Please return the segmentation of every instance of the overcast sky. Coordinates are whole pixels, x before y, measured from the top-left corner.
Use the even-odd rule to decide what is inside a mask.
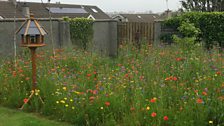
[[[166,0],[52,0],[50,1],[54,3],[56,2],[67,3],[78,4],[91,5],[95,5],[101,8],[103,11],[108,12],[112,12],[116,11],[118,12],[122,11],[126,12],[130,11],[141,12],[150,11],[150,10],[154,12],[162,12],[167,9],[166,2]],[[179,1],[181,0],[168,0],[168,3],[169,9],[173,10],[177,10],[180,6]],[[37,2],[41,2],[41,0],[16,0],[19,1],[24,1],[29,2],[33,1]],[[43,0],[43,2],[47,2],[49,0]]]

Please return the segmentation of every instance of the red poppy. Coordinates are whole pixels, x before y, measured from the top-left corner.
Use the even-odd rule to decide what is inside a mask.
[[[201,93],[205,96],[207,96],[207,92],[206,93],[205,91]]]
[[[176,58],[176,61],[183,61],[185,59],[183,58]]]
[[[91,93],[96,94],[99,92],[97,90],[92,90],[94,91]]]
[[[150,100],[151,103],[155,103],[156,102],[156,98],[154,98]]]
[[[105,102],[106,107],[107,106],[110,106],[110,102]]]
[[[128,77],[130,76],[127,74],[125,74],[126,79]]]
[[[196,102],[200,104],[204,103],[202,102],[204,101],[200,98],[198,98]]]
[[[90,77],[91,75],[92,74],[87,74],[87,77]]]
[[[26,98],[22,101],[26,104],[27,104],[29,100]]]
[[[168,77],[164,80],[168,81],[173,79],[173,77],[171,76],[169,77]]]
[[[154,112],[151,114],[151,117],[156,117],[157,114]]]
[[[162,118],[166,121],[169,119],[168,116],[164,116],[164,118]]]
[[[175,81],[177,80],[177,77],[175,77],[171,78]]]

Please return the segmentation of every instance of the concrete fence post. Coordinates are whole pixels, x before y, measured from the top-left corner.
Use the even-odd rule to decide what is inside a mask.
[[[94,33],[93,36],[93,40],[94,50],[95,50],[102,55],[106,55],[112,57],[116,57],[118,53],[118,48],[117,25],[117,21],[113,20],[96,20],[93,25],[93,29]]]
[[[58,34],[59,39],[59,43],[58,43],[60,48],[63,47],[67,47],[73,45],[71,43],[70,28],[69,22],[61,21],[59,21],[59,34],[58,32],[59,36]]]
[[[155,21],[154,24],[154,45],[158,45],[160,42],[160,37],[162,33],[161,29],[162,31],[162,21]]]

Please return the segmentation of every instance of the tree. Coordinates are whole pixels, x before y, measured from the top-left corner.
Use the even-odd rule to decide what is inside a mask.
[[[224,11],[224,0],[181,0],[180,3],[181,1],[182,9],[183,9],[187,11],[192,11],[207,12],[222,11]]]

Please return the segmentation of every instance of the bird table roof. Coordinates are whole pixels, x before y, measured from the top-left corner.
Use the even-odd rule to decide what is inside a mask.
[[[16,33],[22,35],[26,36],[27,35],[41,35],[43,36],[47,34],[46,30],[41,26],[39,24],[31,15],[31,18],[27,19],[18,30]]]

